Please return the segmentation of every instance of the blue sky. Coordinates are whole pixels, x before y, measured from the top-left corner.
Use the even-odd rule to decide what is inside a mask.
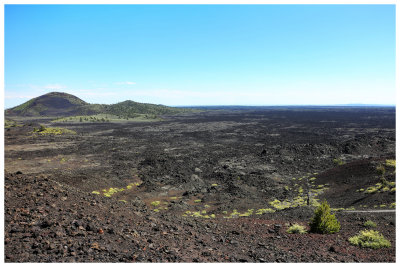
[[[170,105],[318,105],[360,103],[369,104],[395,104],[395,5],[5,5],[5,108],[11,107],[48,92],[61,91],[73,94],[90,103],[115,103],[129,99],[140,102]]]

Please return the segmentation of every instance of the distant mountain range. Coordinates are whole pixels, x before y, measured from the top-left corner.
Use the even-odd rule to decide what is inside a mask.
[[[138,114],[167,115],[180,113],[189,111],[192,109],[185,108],[167,107],[169,106],[141,103],[140,103],[129,100],[114,104],[109,105],[105,104],[90,104],[73,95],[60,92],[52,92],[32,99],[16,107],[5,110],[5,115],[12,116],[76,116],[83,115],[110,114],[125,117],[134,117]]]

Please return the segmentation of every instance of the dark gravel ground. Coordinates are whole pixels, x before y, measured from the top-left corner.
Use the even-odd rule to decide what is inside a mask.
[[[303,110],[214,111],[170,117],[163,122],[114,124],[56,124],[76,131],[77,135],[41,136],[31,132],[40,124],[53,125],[47,119],[23,121],[24,126],[5,129],[5,262],[395,262],[395,213],[349,213],[339,210],[336,215],[342,226],[340,233],[330,235],[308,234],[286,234],[289,224],[300,223],[307,226],[313,212],[313,206],[297,207],[260,215],[224,217],[235,209],[242,214],[249,209],[273,208],[268,203],[273,200],[292,201],[303,191],[326,187],[317,197],[327,199],[331,206],[338,209],[374,210],[387,209],[395,202],[395,193],[391,191],[368,194],[359,191],[380,182],[383,175],[377,172],[377,166],[385,165],[384,177],[387,182],[395,182],[395,168],[385,164],[387,159],[395,159],[395,109],[319,109]],[[378,250],[366,249],[351,246],[347,240],[364,228],[363,224],[368,219],[377,223],[376,229],[391,241],[392,247]],[[131,188],[108,197],[92,194],[92,191],[110,188],[123,188],[132,183],[138,183]],[[181,216],[188,211],[210,215],[215,213],[215,218],[198,218]],[[161,201],[159,206],[151,205],[155,201]],[[345,163],[338,166],[336,159]]]

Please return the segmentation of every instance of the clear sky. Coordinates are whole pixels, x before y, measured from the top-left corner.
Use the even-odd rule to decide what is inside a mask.
[[[51,91],[60,91],[73,94],[90,103],[103,103],[110,104],[129,99],[134,101],[169,105],[296,105],[308,104],[317,105],[358,103],[369,104],[395,104],[395,5],[5,5],[5,108],[13,107],[35,97]]]

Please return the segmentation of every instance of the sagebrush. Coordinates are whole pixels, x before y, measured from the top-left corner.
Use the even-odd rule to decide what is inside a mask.
[[[292,234],[296,233],[303,234],[307,232],[305,227],[302,225],[298,224],[294,224],[288,228],[287,233],[291,233]]]
[[[390,241],[388,240],[381,234],[377,231],[373,230],[361,230],[358,235],[351,237],[348,239],[351,244],[357,246],[359,246],[363,248],[370,248],[377,249],[379,248],[390,247],[391,245]]]

